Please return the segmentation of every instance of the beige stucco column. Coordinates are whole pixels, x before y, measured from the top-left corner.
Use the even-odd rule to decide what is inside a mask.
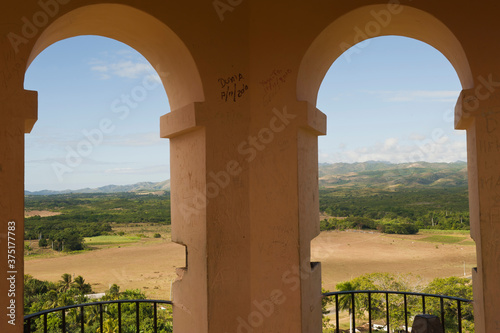
[[[321,332],[320,266],[309,262],[309,243],[319,232],[317,213],[317,135],[324,132],[325,116],[306,102],[252,109],[243,100],[241,104],[217,104],[217,109],[208,103],[195,103],[161,117],[162,137],[170,138],[171,158],[172,240],[186,246],[187,267],[178,271],[179,278],[174,285],[174,329],[183,332]]]
[[[468,170],[471,235],[476,243],[477,259],[477,268],[474,268],[472,274],[473,278],[475,321],[476,332],[500,332],[500,322],[498,318],[498,310],[500,306],[500,245],[499,241],[500,235],[500,111],[499,92],[491,85],[485,85],[486,80],[481,80],[475,88],[462,91],[456,109],[456,129],[467,129]]]
[[[0,96],[0,185],[0,240],[0,332],[23,332],[23,320],[24,242],[24,134],[30,131],[36,119],[37,109],[37,100],[35,92],[19,90]]]

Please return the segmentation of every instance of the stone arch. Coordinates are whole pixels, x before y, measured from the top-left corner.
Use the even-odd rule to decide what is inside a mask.
[[[175,110],[192,103],[204,101],[204,93],[201,78],[194,60],[189,50],[180,38],[166,25],[151,15],[130,6],[115,4],[96,4],[81,7],[73,10],[61,16],[48,26],[38,38],[32,49],[28,59],[27,66],[47,47],[61,40],[82,35],[96,35],[111,38],[129,45],[143,55],[157,71],[160,76],[168,97],[171,110]]]
[[[395,35],[417,39],[432,46],[442,53],[450,62],[457,72],[463,89],[473,88],[473,77],[466,54],[460,42],[449,28],[434,16],[424,11],[412,7],[392,4],[381,4],[361,7],[345,14],[327,26],[316,38],[305,53],[300,65],[297,80],[297,100],[308,102],[316,106],[317,96],[322,81],[333,62],[351,47],[366,39],[382,36]]]

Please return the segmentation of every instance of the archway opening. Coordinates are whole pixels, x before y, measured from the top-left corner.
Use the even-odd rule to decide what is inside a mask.
[[[29,287],[36,284],[33,279],[51,282],[39,298],[31,295],[27,313],[39,311],[48,306],[52,308],[97,299],[105,293],[116,292],[116,285],[120,287],[121,297],[171,300],[170,286],[176,277],[175,268],[185,266],[185,252],[183,247],[171,242],[170,232],[169,157],[168,141],[160,139],[158,118],[169,111],[169,104],[160,72],[139,53],[125,44],[108,38],[93,36],[82,36],[63,40],[49,46],[34,59],[26,73],[25,88],[39,91],[39,119],[31,134],[26,137],[26,190],[30,191],[26,198],[25,234],[28,238],[24,272],[34,278],[25,280],[27,292],[39,292]],[[78,276],[83,277],[88,285],[83,294],[74,289]],[[62,281],[69,278],[71,284],[63,291]],[[57,296],[49,290],[58,290]]]
[[[414,291],[423,291],[434,278],[469,277],[476,260],[474,244],[469,235],[468,197],[465,134],[454,130],[454,105],[462,87],[455,70],[441,53],[427,44],[410,38],[392,36],[369,39],[356,45],[337,58],[322,81],[317,100],[317,107],[327,114],[329,135],[319,139],[320,210],[322,232],[312,243],[312,259],[322,262],[323,287],[333,291],[344,282],[352,282],[349,286],[367,287],[368,281],[377,281],[379,289],[390,279],[383,274],[389,273]],[[349,317],[347,313],[341,321],[342,328],[349,328]],[[416,235],[414,226],[420,231]]]

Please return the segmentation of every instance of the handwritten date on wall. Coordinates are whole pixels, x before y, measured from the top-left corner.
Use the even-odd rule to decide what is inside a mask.
[[[245,81],[244,76],[240,73],[224,78],[219,78],[218,81],[221,87],[220,98],[225,102],[236,102],[245,95],[249,88]]]

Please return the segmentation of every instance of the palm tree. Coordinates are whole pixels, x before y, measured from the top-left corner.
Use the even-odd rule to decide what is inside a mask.
[[[100,317],[100,306],[98,305],[94,305],[96,306],[89,306],[87,307],[85,312],[87,323],[90,326],[99,321]],[[107,332],[106,329],[105,332]]]
[[[70,274],[66,273],[65,273],[61,276],[61,280],[59,282],[59,291],[64,292],[68,291],[71,287],[72,283],[72,278]]]
[[[117,284],[113,284],[110,288],[108,292],[110,294],[108,295],[117,296],[119,294],[119,290],[120,288]]]
[[[71,305],[75,304],[74,301],[73,297],[67,294],[68,293],[62,293],[64,294],[59,294],[57,301],[57,305],[58,307]]]
[[[338,303],[340,311],[349,311],[350,333],[353,333],[353,326],[352,324],[353,320],[353,315],[352,308],[354,298],[354,305],[357,306],[359,302],[354,296],[355,295],[347,293],[339,295],[339,301]],[[349,281],[345,281],[347,282],[342,282],[336,285],[337,291],[353,291],[357,289],[357,285]]]
[[[44,309],[52,309],[58,307],[59,301],[59,294],[54,290],[50,290],[46,293],[45,298],[45,302],[43,306]]]
[[[79,276],[76,277],[73,282],[73,286],[78,290],[81,295],[89,293],[92,291],[91,285],[87,283],[85,283],[85,281],[83,277],[79,275]]]
[[[100,328],[97,329],[97,332],[100,333],[115,333],[119,332],[117,321],[113,319],[106,319],[103,324],[103,332],[101,332]]]

